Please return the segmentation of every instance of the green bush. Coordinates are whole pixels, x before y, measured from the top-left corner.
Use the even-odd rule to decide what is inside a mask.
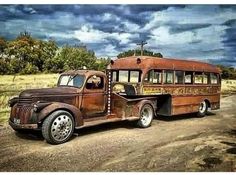
[[[12,70],[11,69],[11,65],[4,59],[0,58],[0,74],[2,75],[7,74],[11,74]]]
[[[38,67],[34,65],[30,64],[32,63],[27,63],[25,67],[20,73],[21,74],[35,74],[39,72]]]

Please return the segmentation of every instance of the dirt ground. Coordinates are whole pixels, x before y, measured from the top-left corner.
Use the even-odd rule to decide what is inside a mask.
[[[112,123],[78,130],[70,141],[61,145],[50,145],[45,142],[42,137],[29,134],[28,135],[15,133],[9,126],[0,126],[0,171],[236,171],[236,95],[225,97],[221,99],[221,109],[212,113],[203,118],[198,118],[193,115],[178,116],[170,118],[161,118],[154,120],[151,127],[146,129],[136,128],[132,123],[126,122]]]

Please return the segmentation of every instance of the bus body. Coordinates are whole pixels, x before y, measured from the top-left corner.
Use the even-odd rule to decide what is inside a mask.
[[[221,82],[220,71],[217,67],[210,64],[196,61],[162,58],[144,56],[135,57],[128,57],[115,60],[109,65],[112,73],[113,91],[121,94],[125,87],[121,85],[130,84],[136,89],[129,95],[135,96],[150,96],[154,95],[158,96],[156,115],[164,115],[168,116],[182,114],[198,112],[203,101],[207,108],[213,110],[220,108],[220,98]]]

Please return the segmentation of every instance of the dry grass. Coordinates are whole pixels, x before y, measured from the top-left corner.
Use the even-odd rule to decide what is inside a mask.
[[[8,100],[15,96],[18,96],[20,92],[26,89],[42,88],[53,87],[56,85],[57,80],[59,76],[59,74],[39,74],[35,75],[15,75],[17,76],[10,75],[6,75],[0,76],[0,124],[2,124],[6,122],[9,116],[9,113],[10,109],[8,106]]]
[[[236,93],[236,80],[223,80],[221,86],[222,84],[221,89],[222,93],[226,94],[229,93]]]

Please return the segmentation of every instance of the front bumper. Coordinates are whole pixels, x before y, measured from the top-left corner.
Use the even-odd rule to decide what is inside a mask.
[[[40,129],[37,124],[16,124],[10,120],[9,121],[9,125],[14,129],[28,129],[39,130]]]

